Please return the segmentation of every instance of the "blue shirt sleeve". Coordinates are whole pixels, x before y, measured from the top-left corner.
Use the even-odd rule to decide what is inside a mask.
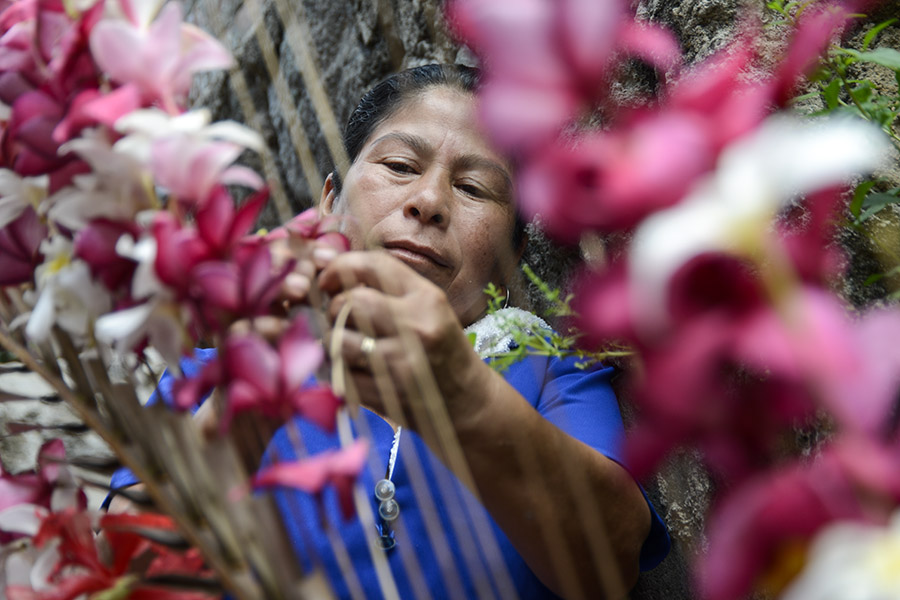
[[[532,356],[510,366],[505,377],[542,416],[565,432],[627,468],[623,455],[624,427],[616,398],[610,382],[615,369],[599,365],[580,370],[576,365],[579,359],[573,357],[561,358]],[[640,560],[640,570],[650,570],[664,559],[670,550],[671,541],[666,527],[642,488],[641,489],[651,511],[651,529],[643,545]]]

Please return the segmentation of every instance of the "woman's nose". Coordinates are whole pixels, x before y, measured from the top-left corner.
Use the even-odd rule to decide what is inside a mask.
[[[404,213],[406,217],[418,219],[424,224],[446,226],[449,221],[452,190],[449,182],[442,182],[438,174],[426,174],[420,178],[404,205]]]

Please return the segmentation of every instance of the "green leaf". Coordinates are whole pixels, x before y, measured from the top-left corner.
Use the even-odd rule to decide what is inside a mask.
[[[866,197],[866,201],[862,204],[864,209],[855,222],[862,223],[881,210],[887,205],[900,202],[900,197],[889,194],[872,194]]]
[[[833,110],[840,104],[838,99],[841,85],[840,79],[834,78],[826,85],[822,91],[822,95],[828,108]]]
[[[866,286],[871,286],[879,281],[884,278],[884,273],[878,273],[868,276],[862,284]]]
[[[873,90],[870,82],[864,81],[850,90],[850,92],[856,102],[862,105],[868,104],[873,94]]]
[[[861,182],[857,187],[856,187],[853,194],[853,198],[850,204],[849,209],[851,213],[854,217],[859,217],[862,207],[867,195],[876,182],[872,180]]]
[[[893,18],[876,25],[865,34],[861,48],[865,51],[869,48],[869,46],[876,36],[884,29],[897,21],[897,18]]]
[[[869,194],[865,199],[861,207],[865,209],[876,208],[881,208],[889,204],[900,202],[900,198],[896,194],[882,193],[877,193],[873,194]]]
[[[900,70],[900,51],[891,48],[881,47],[871,51],[860,52],[855,50],[847,49],[842,49],[842,51],[854,57],[861,62],[867,62],[881,65],[894,70]]]

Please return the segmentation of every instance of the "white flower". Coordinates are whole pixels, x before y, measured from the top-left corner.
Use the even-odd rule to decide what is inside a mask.
[[[191,341],[182,323],[188,319],[183,310],[173,299],[171,292],[155,275],[154,266],[158,245],[153,235],[148,235],[135,242],[129,235],[123,235],[116,244],[117,253],[138,262],[132,281],[132,296],[136,299],[148,299],[145,303],[104,315],[97,320],[94,331],[97,341],[111,345],[122,357],[145,338],[149,338],[149,343],[171,364],[177,364],[183,349]]]
[[[176,365],[191,340],[182,322],[187,318],[183,310],[177,303],[156,298],[136,306],[107,314],[98,319],[95,325],[95,336],[98,341],[109,345],[122,356],[144,339],[148,339],[150,345],[157,350],[171,368]]]
[[[54,323],[77,337],[87,334],[89,323],[99,315],[109,310],[111,302],[105,288],[93,281],[88,266],[82,261],[73,259],[71,241],[57,235],[41,242],[41,251],[45,258],[44,262],[36,268],[37,298],[25,329],[26,336],[37,342],[47,339]]]
[[[896,511],[887,527],[858,523],[838,523],[827,528],[818,534],[811,547],[807,564],[803,570],[782,595],[782,600],[900,600],[900,511]]]
[[[779,115],[771,117],[754,133],[739,140],[723,151],[715,172],[697,184],[691,193],[678,205],[650,216],[636,229],[629,262],[632,296],[637,313],[652,329],[666,323],[665,293],[670,277],[691,258],[706,252],[731,252],[750,257],[766,250],[768,232],[776,212],[796,196],[845,182],[854,175],[877,168],[886,158],[890,145],[883,134],[877,127],[859,120],[836,118],[813,121]]]
[[[148,187],[149,174],[133,157],[115,151],[101,130],[87,130],[80,136],[60,146],[60,154],[76,153],[92,167],[91,173],[78,175],[73,178],[73,185],[65,187],[47,200],[49,217],[56,222],[72,230],[81,230],[91,219],[106,218],[113,220],[131,220],[138,212],[151,208],[155,199]]]
[[[49,179],[46,175],[35,177],[21,177],[13,171],[0,167],[0,229],[16,219],[29,204],[36,209],[46,195]]]

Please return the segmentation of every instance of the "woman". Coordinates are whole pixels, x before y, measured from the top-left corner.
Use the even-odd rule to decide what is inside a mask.
[[[477,334],[476,348],[504,351],[511,343],[498,317],[486,317],[488,283],[513,286],[525,239],[514,209],[511,165],[489,143],[478,128],[475,110],[476,71],[464,67],[429,65],[395,75],[369,92],[351,117],[344,139],[351,162],[343,181],[334,173],[327,178],[320,200],[321,214],[341,216],[352,251],[335,257],[320,251],[318,284],[330,297],[330,319],[349,317],[338,341],[353,386],[365,407],[356,428],[370,430],[374,462],[387,467],[394,488],[379,528],[401,597],[554,597],[600,598],[613,579],[632,586],[640,566],[651,567],[668,551],[666,532],[637,485],[620,463],[621,420],[608,381],[610,369],[577,370],[574,361],[533,357],[497,374],[474,349],[467,332]],[[324,497],[326,528],[316,499],[284,490],[276,495],[294,545],[306,567],[323,569],[339,596],[380,597],[369,540],[360,522],[341,520],[334,496]],[[310,454],[338,446],[338,439],[298,420],[305,449]],[[421,399],[428,389],[441,393],[443,417],[456,441],[448,446],[446,432],[425,416],[432,410]],[[277,433],[269,452],[287,460],[295,454],[290,432]],[[301,297],[309,284],[297,273],[289,286]],[[365,489],[373,489],[380,476],[366,472],[360,478]],[[424,357],[433,379],[423,382],[419,362]],[[373,497],[373,511],[386,505]],[[407,423],[398,437],[397,421]]]

